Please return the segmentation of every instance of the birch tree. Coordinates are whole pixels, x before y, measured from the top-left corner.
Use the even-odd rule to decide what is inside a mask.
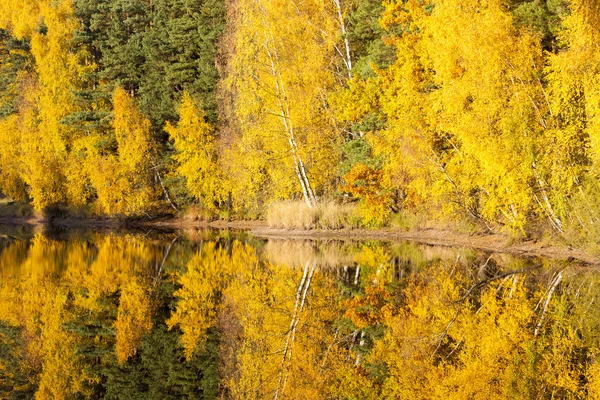
[[[201,201],[204,207],[214,211],[225,198],[227,182],[218,163],[214,128],[207,122],[205,113],[201,106],[196,103],[189,94],[185,91],[179,110],[179,121],[176,127],[167,122],[165,130],[173,141],[177,152],[173,157],[176,163],[175,174],[184,178],[189,192],[196,201]]]
[[[337,39],[337,17],[332,3],[325,3],[309,0],[298,1],[282,0],[271,1],[257,0],[242,0],[232,12],[233,37],[234,49],[230,61],[231,75],[227,83],[229,88],[235,92],[235,115],[241,131],[241,137],[238,141],[238,154],[242,164],[262,163],[267,170],[269,191],[274,199],[291,197],[299,192],[308,206],[313,207],[317,202],[317,194],[328,182],[335,159],[332,146],[335,141],[334,132],[329,125],[326,112],[326,94],[333,84],[332,64],[334,55],[334,44]]]

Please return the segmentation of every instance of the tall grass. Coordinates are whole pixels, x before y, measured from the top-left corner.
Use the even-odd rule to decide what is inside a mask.
[[[355,215],[355,206],[351,204],[339,204],[333,201],[324,201],[320,203],[315,207],[309,207],[304,201],[279,201],[271,204],[267,209],[266,220],[269,226],[273,228],[298,229],[306,230],[315,229],[332,229],[353,228],[358,227],[358,220]]]
[[[213,212],[198,204],[194,204],[187,207],[181,212],[180,216],[183,220],[193,222],[199,221],[200,222],[210,222],[218,219],[218,216]]]

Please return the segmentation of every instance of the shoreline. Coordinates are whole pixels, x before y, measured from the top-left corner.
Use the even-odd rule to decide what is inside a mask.
[[[447,230],[429,229],[403,230],[399,228],[320,230],[308,230],[271,228],[265,221],[249,220],[227,221],[223,220],[207,221],[194,221],[177,218],[167,218],[123,220],[107,218],[89,218],[61,217],[47,218],[31,217],[0,217],[0,225],[13,226],[27,226],[43,228],[84,229],[95,229],[110,230],[125,229],[191,230],[206,229],[227,229],[244,231],[256,237],[265,239],[358,241],[363,240],[398,241],[409,241],[434,246],[459,247],[526,257],[541,257],[569,261],[578,261],[594,266],[600,266],[600,257],[582,249],[564,244],[531,240],[514,241],[505,235],[496,233],[486,234],[481,233],[471,234]]]

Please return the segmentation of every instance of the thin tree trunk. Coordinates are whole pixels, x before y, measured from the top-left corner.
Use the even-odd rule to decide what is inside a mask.
[[[535,168],[535,163],[533,166],[534,177],[535,176],[538,182],[540,189],[540,191],[543,203],[539,198],[534,189],[532,189],[534,197],[548,218],[554,228],[561,233],[565,233],[562,225],[562,221],[557,217],[549,200],[545,185],[542,179],[538,174]]]
[[[178,209],[172,201],[165,186],[163,182],[159,170],[158,172],[158,168],[155,164],[153,167],[154,171],[155,169],[156,176],[162,189],[166,199],[175,211],[179,211]]]
[[[317,204],[316,197],[310,183],[303,160],[298,153],[298,146],[295,139],[295,134],[293,125],[290,119],[289,105],[287,104],[285,88],[277,70],[276,65],[278,58],[275,47],[272,52],[269,46],[269,40],[265,44],[265,49],[269,58],[272,74],[275,80],[276,95],[280,109],[282,122],[284,126],[292,155],[296,173],[302,189],[304,199],[307,205],[312,208]]]
[[[340,26],[341,33],[344,41],[345,49],[345,53],[346,51],[344,62],[346,66],[348,71],[348,75],[349,79],[352,79],[352,70],[353,66],[352,62],[350,42],[347,35],[347,31],[344,19],[341,5],[340,0],[332,0],[336,8],[338,16],[338,19]]]
[[[553,294],[557,287],[562,280],[563,274],[561,270],[556,276],[552,282],[542,309],[540,318],[535,328],[534,332],[534,336],[538,335],[540,329],[542,328],[545,317],[549,303]]]

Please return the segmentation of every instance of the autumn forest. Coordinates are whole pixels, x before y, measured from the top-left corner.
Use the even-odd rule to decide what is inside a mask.
[[[600,399],[600,275],[598,268],[600,224],[600,0],[0,0],[0,399],[588,399]],[[422,244],[392,240],[395,233],[425,226],[441,235],[464,235],[468,243],[420,240]],[[245,230],[240,225],[321,231]],[[485,247],[473,243],[500,238],[510,245]],[[233,229],[201,229],[200,219]],[[516,247],[531,242],[539,252]],[[83,226],[54,223],[62,218]]]
[[[161,208],[178,210],[194,204],[220,217],[262,218],[273,203],[292,200],[311,209],[326,201],[354,204],[351,220],[361,226],[382,226],[398,213],[425,213],[432,218],[474,221],[490,230],[522,234],[535,227],[559,233],[572,232],[583,237],[595,237],[600,221],[600,2],[593,0],[296,0],[3,0],[0,5],[0,191],[15,201],[27,201],[40,211],[57,204],[98,215],[135,216],[152,214]]]

